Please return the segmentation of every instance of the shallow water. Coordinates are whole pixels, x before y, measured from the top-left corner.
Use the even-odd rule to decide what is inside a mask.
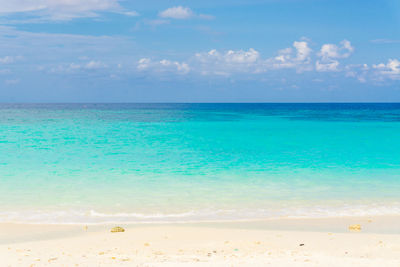
[[[195,221],[210,220],[231,220],[288,217],[319,217],[357,215],[381,215],[400,214],[400,104],[66,104],[40,105],[28,104],[12,105],[1,104],[0,109],[0,222],[61,222],[66,223]]]

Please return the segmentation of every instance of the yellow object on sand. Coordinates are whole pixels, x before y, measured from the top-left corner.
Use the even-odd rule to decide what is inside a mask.
[[[118,232],[125,232],[125,229],[121,227],[118,226],[113,228],[112,227],[111,232],[115,233]]]
[[[347,228],[351,231],[361,231],[361,225],[359,224],[353,224],[355,225],[351,225]]]

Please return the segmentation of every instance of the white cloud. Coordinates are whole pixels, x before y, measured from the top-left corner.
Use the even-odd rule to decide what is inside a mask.
[[[338,50],[339,50],[337,46],[333,44],[324,44],[321,48],[320,53],[319,51],[319,56],[324,59],[333,58],[338,58],[339,56]]]
[[[29,12],[43,18],[55,20],[67,20],[78,17],[94,17],[98,15],[97,12],[102,12],[106,11],[120,13],[129,16],[136,16],[139,14],[135,11],[127,11],[119,5],[118,0],[0,0],[0,13],[16,13]]]
[[[209,52],[205,53],[198,53],[195,55],[198,60],[202,62],[208,62],[212,61],[217,62],[221,62],[231,64],[241,64],[252,63],[256,62],[259,58],[259,52],[252,48],[251,47],[248,51],[240,50],[236,51],[232,50],[228,50],[227,52],[223,53],[218,52],[216,49],[210,50]]]
[[[307,41],[295,41],[293,44],[293,48],[286,48],[279,51],[277,56],[273,59],[269,59],[268,61],[272,68],[276,69],[285,68],[294,68],[301,72],[302,71],[309,70],[313,69],[311,65],[310,67],[312,49],[308,45]]]
[[[354,52],[354,48],[348,40],[344,40],[340,42],[340,46],[333,44],[323,44],[318,54],[321,60],[317,60],[315,66],[317,71],[325,72],[328,71],[338,71],[340,62],[336,59],[347,58]]]
[[[259,68],[263,67],[262,66],[262,62],[260,60],[260,53],[251,47],[248,51],[242,50],[236,50],[238,51],[230,50],[222,53],[214,49],[208,52],[204,53],[196,53],[194,59],[199,66],[201,73],[206,74],[227,75],[234,72],[259,72]]]
[[[189,72],[190,70],[189,65],[186,63],[182,62],[182,63],[175,61],[171,62],[173,61],[165,60],[165,59],[160,61],[160,64],[165,67],[171,67],[176,68],[176,70],[178,73],[185,74]]]
[[[196,53],[193,57],[187,59],[190,65],[186,63],[167,59],[163,59],[159,61],[154,61],[149,58],[143,58],[138,61],[136,66],[139,71],[145,70],[159,72],[169,71],[184,74],[189,72],[204,75],[229,76],[237,74],[252,74],[259,75],[270,72],[278,71],[282,69],[294,69],[298,74],[306,71],[327,72],[341,72],[348,77],[354,77],[362,81],[366,80],[369,67],[365,64],[353,65],[354,66],[344,65],[341,69],[339,60],[350,56],[353,52],[354,48],[349,41],[343,40],[340,45],[328,44],[324,44],[319,51],[315,52],[309,45],[310,41],[304,38],[299,41],[293,42],[292,47],[279,50],[276,56],[269,58],[262,58],[261,53],[254,48],[235,50],[220,51],[215,49],[205,52]],[[399,69],[398,61],[391,61],[387,64],[382,64],[376,67],[381,69],[382,73],[393,76],[398,74]]]
[[[139,16],[141,15],[136,11],[118,11],[120,12],[115,12],[126,16],[134,17]]]
[[[150,67],[151,60],[148,58],[143,58],[139,60],[137,64],[138,71],[139,70],[144,70]]]
[[[348,40],[344,40],[340,43],[341,45],[342,46],[338,46],[334,44],[324,44],[321,48],[320,52],[318,54],[322,59],[323,60],[327,60],[335,58],[347,58],[353,53],[354,49],[351,44]]]
[[[400,80],[400,60],[396,59],[389,59],[387,63],[374,64],[370,66],[366,64],[350,64],[344,67],[346,77],[350,77],[355,78],[359,81],[363,83],[369,81],[379,85],[380,84],[387,84],[388,81]]]
[[[364,83],[366,82],[369,75],[368,74],[370,67],[366,64],[350,64],[345,67],[345,77],[349,77],[356,78],[359,82]]]
[[[308,43],[304,41],[299,42],[295,41],[293,45],[297,50],[297,55],[296,60],[298,61],[302,61],[309,60],[309,56],[312,50],[308,47]]]
[[[389,59],[387,63],[386,64],[382,63],[375,65],[372,66],[372,67],[376,72],[378,74],[382,77],[380,78],[389,78],[393,80],[400,80],[400,61],[397,59]]]
[[[196,17],[202,19],[213,19],[214,17],[210,15],[202,14],[197,15],[188,7],[179,6],[175,6],[167,9],[163,11],[159,12],[159,17],[167,19],[185,19],[194,18]]]
[[[159,61],[153,61],[149,58],[141,58],[137,63],[137,69],[140,71],[144,71],[148,70],[158,72],[174,72],[178,74],[185,74],[189,73],[191,69],[190,68],[188,64],[184,62],[172,61],[164,59]]]
[[[190,8],[186,7],[178,6],[176,7],[172,7],[165,10],[159,13],[159,16],[163,18],[184,19],[187,19],[193,17],[194,15],[193,11]]]
[[[330,60],[329,62],[325,63],[321,63],[321,62],[317,60],[315,66],[316,70],[320,72],[334,71],[338,71],[339,62],[336,60]]]
[[[15,73],[19,70],[14,68],[21,57],[10,55],[17,55],[23,50],[24,68],[37,71],[66,74],[77,74],[81,73],[95,75],[113,75],[118,63],[124,63],[117,68],[118,77],[123,77],[124,73],[131,73],[133,66],[138,72],[149,73],[164,73],[176,78],[176,74],[213,75],[217,76],[232,77],[239,79],[269,79],[268,73],[276,73],[284,69],[294,70],[299,73],[304,71],[331,72],[337,72],[336,77],[340,74],[357,79],[361,82],[400,80],[400,59],[391,59],[387,62],[369,66],[362,64],[347,65],[340,62],[343,58],[349,57],[354,50],[350,42],[344,40],[338,45],[323,45],[320,50],[312,49],[309,41],[304,39],[293,42],[292,46],[278,51],[274,57],[265,57],[261,52],[254,48],[233,50],[219,50],[213,49],[207,52],[201,52],[180,60],[163,57],[156,59],[145,57],[134,63],[128,57],[112,58],[108,56],[111,51],[117,51],[123,47],[125,52],[134,45],[131,41],[120,37],[59,34],[35,33],[20,31],[12,27],[0,26],[0,43],[3,50],[3,56],[0,56],[0,64],[12,64],[7,66],[10,70],[1,70],[0,74]],[[72,58],[78,59],[75,63],[60,63]],[[40,71],[38,65],[38,60],[41,66]],[[103,58],[97,55],[106,55]],[[31,44],[27,48],[26,43]],[[312,78],[320,78],[316,76]]]
[[[240,63],[238,64],[245,63],[252,63],[256,62],[259,58],[259,52],[255,50],[252,48],[251,48],[247,51],[242,51],[244,50],[237,51],[229,50],[225,55],[225,59],[227,62],[236,63]]]

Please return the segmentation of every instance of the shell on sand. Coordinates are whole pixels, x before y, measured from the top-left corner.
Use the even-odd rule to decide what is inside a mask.
[[[118,226],[113,228],[112,227],[111,232],[115,233],[118,232],[125,232],[125,229],[121,227]]]
[[[359,224],[353,224],[355,225],[351,225],[347,228],[351,231],[361,231],[361,225]]]

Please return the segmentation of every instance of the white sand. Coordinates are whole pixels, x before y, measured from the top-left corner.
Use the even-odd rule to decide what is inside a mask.
[[[115,225],[89,226],[87,230],[82,226],[0,224],[0,266],[150,266],[323,266],[400,266],[400,230],[400,221],[398,217],[386,218],[364,218],[347,218],[312,220],[281,220],[247,223],[179,224],[153,225],[121,225],[127,230],[123,233],[112,233],[108,231]],[[360,232],[348,232],[347,225],[359,222],[364,229]]]

